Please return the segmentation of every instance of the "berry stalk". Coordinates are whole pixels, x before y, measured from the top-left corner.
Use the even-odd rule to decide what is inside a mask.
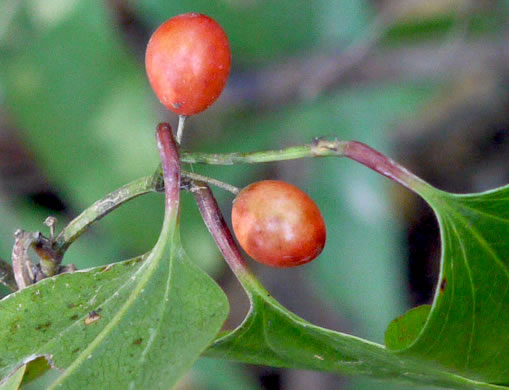
[[[179,144],[181,143],[185,126],[186,120],[187,120],[187,116],[185,115],[179,115],[178,125],[176,138],[176,142]]]
[[[205,176],[198,174],[186,171],[182,171],[182,177],[188,181],[195,181],[204,182],[211,185],[221,188],[235,195],[236,195],[240,192],[239,188],[227,183]]]

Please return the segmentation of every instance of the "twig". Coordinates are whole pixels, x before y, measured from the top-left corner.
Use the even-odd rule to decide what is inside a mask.
[[[222,95],[220,104],[230,110],[239,109],[274,110],[274,107],[308,99],[315,95],[302,93],[305,86],[318,84],[321,91],[333,91],[347,89],[354,85],[363,84],[375,81],[379,83],[395,80],[401,82],[428,79],[442,81],[446,78],[477,71],[485,67],[506,69],[509,62],[509,37],[507,31],[499,34],[495,40],[491,38],[480,38],[458,43],[454,48],[454,56],[448,51],[442,50],[444,43],[427,42],[394,48],[367,45],[350,59],[346,59],[339,49],[307,51],[305,56],[297,55],[280,63],[275,63],[253,72],[238,75],[229,85]],[[315,76],[325,74],[317,83]],[[356,66],[347,65],[348,61]]]
[[[182,171],[182,177],[194,181],[201,181],[223,189],[232,193],[236,195],[240,192],[239,188],[224,182],[205,176],[185,171]]]
[[[425,182],[391,159],[370,147],[362,143],[355,141],[330,141],[316,138],[312,144],[287,148],[285,149],[246,153],[215,154],[197,153],[182,153],[182,161],[188,163],[204,163],[216,165],[248,164],[266,162],[271,162],[289,160],[302,158],[325,157],[346,157],[358,162],[377,172],[422,195],[427,189],[432,188],[429,184]]]
[[[308,145],[296,146],[278,150],[272,150],[256,152],[240,153],[215,154],[182,152],[181,156],[181,160],[186,163],[201,163],[217,165],[249,164],[291,160],[303,158],[337,156],[343,156],[343,149],[346,143],[345,141],[329,141],[322,139],[315,139],[314,143]]]
[[[431,186],[420,179],[390,159],[364,144],[353,141],[330,141],[323,139],[315,139],[312,144],[262,152],[221,154],[192,153],[184,152],[181,156],[181,161],[188,163],[204,163],[218,165],[224,165],[267,162],[317,157],[346,157],[357,161],[422,195]],[[128,184],[111,193],[85,210],[65,227],[57,237],[53,245],[53,252],[62,257],[69,246],[94,223],[121,205],[134,198],[150,192],[161,191],[164,187],[162,180],[161,167],[151,176],[143,177]],[[218,186],[235,194],[240,190],[232,185],[217,180],[188,172],[182,172],[182,178],[204,182]]]
[[[19,290],[35,283],[36,279],[36,269],[29,256],[28,251],[32,245],[38,239],[38,233],[25,232],[19,228],[15,233],[15,242],[12,253],[12,261],[14,277]]]
[[[313,98],[320,94],[334,84],[346,74],[351,69],[364,60],[374,47],[375,47],[391,25],[392,14],[391,7],[386,7],[384,11],[375,16],[374,20],[367,26],[361,34],[344,48],[340,50],[336,63],[330,63],[328,67],[319,72],[310,73],[308,78],[303,80],[300,86],[300,95],[306,98]]]
[[[55,239],[55,252],[63,254],[69,246],[95,222],[102,218],[118,207],[130,200],[146,193],[156,191],[160,186],[159,177],[149,176],[140,178],[117,189],[85,210],[68,224]]]

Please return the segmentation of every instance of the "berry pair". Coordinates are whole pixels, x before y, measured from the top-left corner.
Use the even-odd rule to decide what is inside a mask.
[[[191,13],[177,16],[163,23],[153,34],[148,44],[145,57],[146,69],[151,86],[162,104],[180,116],[189,116],[202,112],[215,102],[226,85],[231,66],[231,53],[227,37],[220,25],[209,17],[201,14]],[[291,267],[307,263],[318,256],[325,245],[326,235],[325,225],[319,209],[313,201],[303,192],[293,185],[280,181],[267,180],[251,184],[242,190],[234,200],[232,212],[232,223],[235,234],[242,248],[254,259],[266,265],[277,267]]]

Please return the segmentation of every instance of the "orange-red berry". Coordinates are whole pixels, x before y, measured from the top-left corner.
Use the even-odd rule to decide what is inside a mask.
[[[147,46],[145,60],[146,70],[151,86],[162,104],[172,111],[180,115],[191,115],[199,113],[207,108],[219,97],[225,86],[228,78],[231,66],[231,52],[226,34],[218,23],[208,16],[194,13],[180,15],[170,19],[161,25],[153,34]]]
[[[275,267],[292,267],[307,263],[315,258],[321,253],[326,241],[326,230],[324,221],[319,209],[312,199],[297,187],[282,181],[267,180],[254,183],[243,189],[237,196],[233,203],[232,216],[233,230],[242,248],[254,259],[261,263]]]

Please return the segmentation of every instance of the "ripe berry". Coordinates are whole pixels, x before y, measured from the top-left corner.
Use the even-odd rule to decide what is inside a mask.
[[[195,13],[189,13],[180,15],[170,19],[161,25],[153,34],[147,46],[145,60],[146,70],[151,86],[162,104],[175,113],[186,116],[196,114],[208,108],[219,96],[226,85],[231,65],[231,52],[226,34],[218,23],[208,16]]]
[[[232,212],[232,219],[233,229],[238,240],[243,249],[254,259],[261,263],[275,267],[292,267],[306,263],[317,257],[321,252],[325,244],[326,236],[326,230],[323,218],[317,206],[309,196],[295,186],[281,181],[267,180],[254,183],[246,187],[239,193],[234,201]]]

